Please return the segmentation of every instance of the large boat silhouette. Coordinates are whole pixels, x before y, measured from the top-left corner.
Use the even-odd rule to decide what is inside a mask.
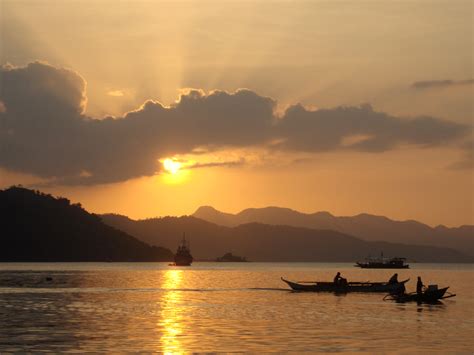
[[[364,268],[369,268],[390,269],[402,269],[409,268],[409,264],[406,263],[406,258],[397,257],[391,258],[385,258],[382,251],[380,257],[371,258],[371,257],[366,258],[365,261],[359,261],[353,266]]]
[[[183,232],[183,238],[180,245],[179,245],[176,253],[174,257],[175,264],[173,265],[180,266],[189,266],[193,263],[193,258],[190,251],[190,247],[189,242],[187,242],[185,238],[185,234]]]

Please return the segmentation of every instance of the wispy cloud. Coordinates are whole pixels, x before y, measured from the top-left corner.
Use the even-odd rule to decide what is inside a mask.
[[[414,82],[411,86],[412,88],[419,89],[445,88],[452,87],[465,86],[474,85],[474,79],[468,79],[464,80],[436,80],[420,81]]]
[[[111,90],[106,93],[110,96],[117,97],[123,97],[125,95],[124,91],[120,90]]]
[[[235,161],[212,162],[200,163],[194,163],[190,165],[185,165],[184,168],[187,169],[210,168],[208,167],[234,167],[243,166],[246,162],[246,161],[243,157],[241,160]]]

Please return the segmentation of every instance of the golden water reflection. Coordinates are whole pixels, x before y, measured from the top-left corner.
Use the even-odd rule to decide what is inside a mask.
[[[166,270],[164,273],[164,280],[162,286],[165,290],[162,300],[159,324],[158,325],[161,332],[160,345],[161,347],[160,352],[167,354],[180,354],[184,352],[180,339],[183,333],[182,320],[183,322],[183,316],[182,301],[183,303],[182,291],[178,291],[181,285],[183,278],[183,270]]]

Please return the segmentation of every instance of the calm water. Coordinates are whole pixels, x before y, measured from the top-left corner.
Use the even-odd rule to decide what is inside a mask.
[[[467,265],[412,264],[412,270],[399,270],[400,279],[411,278],[407,286],[408,291],[413,291],[418,274],[427,283],[451,286],[450,290],[459,296],[443,301],[442,305],[399,304],[383,301],[383,294],[352,294],[344,295],[290,292],[280,280],[280,275],[295,280],[331,280],[337,270],[351,281],[387,280],[393,272],[389,270],[360,270],[349,264],[287,263],[195,263],[191,268],[174,268],[161,263],[73,263],[67,264],[2,263],[0,267],[0,352],[17,351],[98,351],[211,352],[274,351],[278,352],[351,351],[443,351],[472,352],[474,348],[474,334],[473,266]]]

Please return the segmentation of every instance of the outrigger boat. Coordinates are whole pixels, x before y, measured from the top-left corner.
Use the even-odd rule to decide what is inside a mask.
[[[410,280],[408,279],[396,283],[380,282],[348,282],[344,284],[336,284],[332,282],[322,282],[318,281],[306,282],[301,281],[298,283],[281,278],[281,280],[287,284],[291,289],[295,291],[318,292],[333,292],[337,293],[358,292],[371,292],[396,293],[404,291],[404,284]]]
[[[410,293],[390,294],[385,296],[383,300],[393,300],[400,303],[410,302],[425,303],[438,303],[440,300],[453,297],[457,296],[447,291],[449,287],[447,287],[438,289],[436,285],[430,285],[422,294],[418,294],[415,292]]]

